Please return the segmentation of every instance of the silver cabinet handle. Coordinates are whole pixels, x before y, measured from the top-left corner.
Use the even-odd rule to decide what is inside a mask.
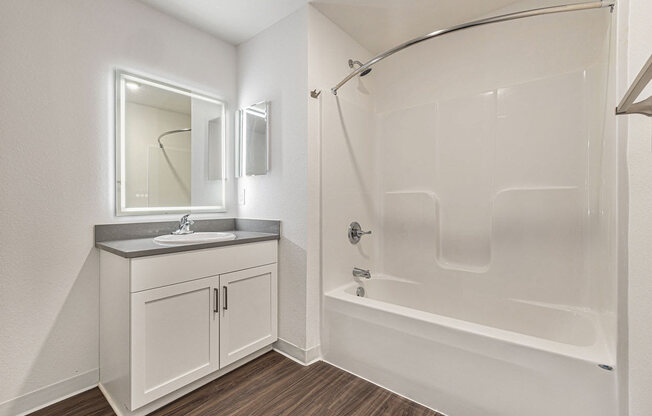
[[[214,288],[214,310],[213,308],[214,313],[218,313],[219,311],[219,290],[218,288]]]
[[[225,286],[223,286],[224,299],[223,308],[224,310],[228,310],[228,288]]]

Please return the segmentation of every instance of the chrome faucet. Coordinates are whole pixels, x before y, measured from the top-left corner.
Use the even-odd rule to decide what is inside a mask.
[[[362,269],[357,267],[354,267],[352,273],[354,277],[361,277],[366,279],[370,279],[371,275],[370,270],[366,269]]]
[[[178,228],[176,231],[172,232],[172,234],[179,235],[191,234],[195,232],[191,230],[190,231],[190,226],[195,222],[189,218],[190,214],[187,214],[181,217]]]

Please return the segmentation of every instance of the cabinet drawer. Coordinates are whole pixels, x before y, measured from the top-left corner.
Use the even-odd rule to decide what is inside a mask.
[[[207,249],[131,259],[130,268],[130,291],[135,292],[155,288],[223,273],[240,270],[277,262],[277,241],[263,241],[265,242],[252,243]]]

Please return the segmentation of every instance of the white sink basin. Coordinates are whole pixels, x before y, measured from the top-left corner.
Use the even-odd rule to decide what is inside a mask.
[[[178,235],[170,234],[159,236],[154,238],[154,242],[164,245],[176,245],[191,244],[206,243],[231,240],[236,238],[235,234],[222,232],[194,232],[196,233]]]

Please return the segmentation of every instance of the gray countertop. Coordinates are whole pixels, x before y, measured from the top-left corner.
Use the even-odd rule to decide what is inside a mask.
[[[247,231],[229,231],[236,235],[236,238],[232,240],[204,243],[176,245],[162,245],[155,242],[151,237],[145,238],[121,240],[100,242],[96,243],[96,247],[126,258],[132,258],[202,249],[249,243],[280,239],[278,234]]]
[[[193,228],[197,231],[211,231],[230,232],[236,235],[236,239],[230,240],[204,243],[172,245],[164,245],[156,243],[153,238],[159,235],[167,234],[176,228],[177,222],[161,222],[99,225],[95,226],[95,247],[126,258],[132,258],[218,247],[280,239],[280,221],[272,220],[236,219],[219,219],[217,220],[198,220]]]

